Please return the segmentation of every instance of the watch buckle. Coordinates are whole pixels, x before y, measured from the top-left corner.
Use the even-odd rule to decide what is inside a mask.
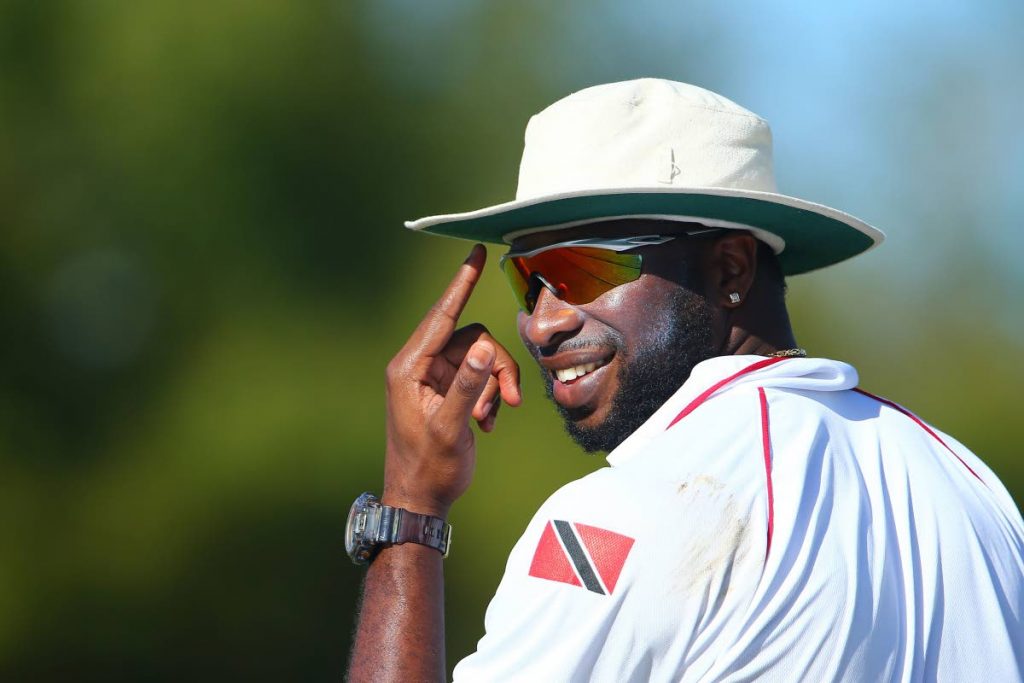
[[[443,558],[447,558],[449,554],[451,546],[452,528],[453,528],[451,524],[446,524],[445,534],[444,541],[444,545]]]

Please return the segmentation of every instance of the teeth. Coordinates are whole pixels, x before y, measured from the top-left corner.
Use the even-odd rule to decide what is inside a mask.
[[[555,370],[554,373],[557,379],[562,382],[567,382],[575,379],[595,370],[602,365],[600,362],[594,362],[568,368]]]

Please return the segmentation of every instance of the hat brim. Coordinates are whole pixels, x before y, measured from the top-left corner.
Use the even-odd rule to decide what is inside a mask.
[[[784,275],[795,275],[826,267],[865,252],[883,241],[884,233],[855,217],[829,207],[781,194],[723,188],[684,188],[646,189],[627,188],[570,192],[510,202],[471,212],[427,217],[405,223],[407,229],[495,244],[508,244],[516,237],[535,232],[564,229],[587,223],[624,218],[649,218],[698,222],[714,226],[749,230],[776,249]]]

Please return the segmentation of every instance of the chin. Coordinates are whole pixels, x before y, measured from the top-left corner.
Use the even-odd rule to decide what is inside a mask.
[[[598,398],[584,406],[568,409],[556,404],[568,434],[586,452],[608,452],[613,450],[651,417],[686,381],[692,369],[700,362],[718,354],[711,335],[713,312],[701,297],[679,287],[674,293],[671,309],[675,313],[667,330],[656,339],[637,345],[633,352],[623,344],[616,349],[616,364],[614,381],[606,383]],[[553,398],[551,373],[543,373],[549,397]]]
[[[602,404],[594,405],[590,404],[572,408],[568,408],[553,400],[552,391],[552,385],[547,383],[548,395],[562,419],[566,433],[586,452],[593,453],[611,450],[614,446],[609,444],[608,431],[607,427],[610,408],[609,402]]]
[[[587,453],[607,452],[612,450],[631,433],[632,428],[623,433],[623,426],[608,404],[596,407],[588,406],[572,409],[568,409],[556,404],[559,413],[563,419],[565,432]]]
[[[588,453],[610,452],[626,437],[614,433],[608,429],[607,422],[577,421],[566,419],[564,425],[565,431],[581,449]]]

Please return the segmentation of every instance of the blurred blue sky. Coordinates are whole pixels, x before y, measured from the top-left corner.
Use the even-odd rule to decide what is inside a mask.
[[[881,250],[833,271],[814,286],[840,291],[870,274],[882,273],[909,302],[954,279],[977,277],[979,290],[1006,291],[1024,286],[1024,269],[1018,261],[1024,238],[1018,226],[1024,215],[1021,187],[1024,176],[1024,78],[1024,2],[902,2],[680,2],[671,0],[520,2],[514,20],[528,23],[508,30],[529,37],[505,42],[497,55],[485,36],[466,31],[469,24],[504,21],[502,4],[470,0],[376,0],[363,6],[362,21],[388,73],[402,85],[441,98],[451,91],[473,86],[485,100],[503,87],[499,79],[483,85],[471,75],[500,61],[519,64],[556,97],[595,83],[651,75],[692,82],[722,93],[767,118],[774,127],[779,190],[843,209],[881,228],[890,238]],[[996,316],[1012,331],[1024,331],[1024,311],[1017,306]],[[963,260],[986,266],[966,272],[954,265]],[[496,188],[496,197],[512,197],[514,187]],[[435,207],[438,213],[475,206]]]

